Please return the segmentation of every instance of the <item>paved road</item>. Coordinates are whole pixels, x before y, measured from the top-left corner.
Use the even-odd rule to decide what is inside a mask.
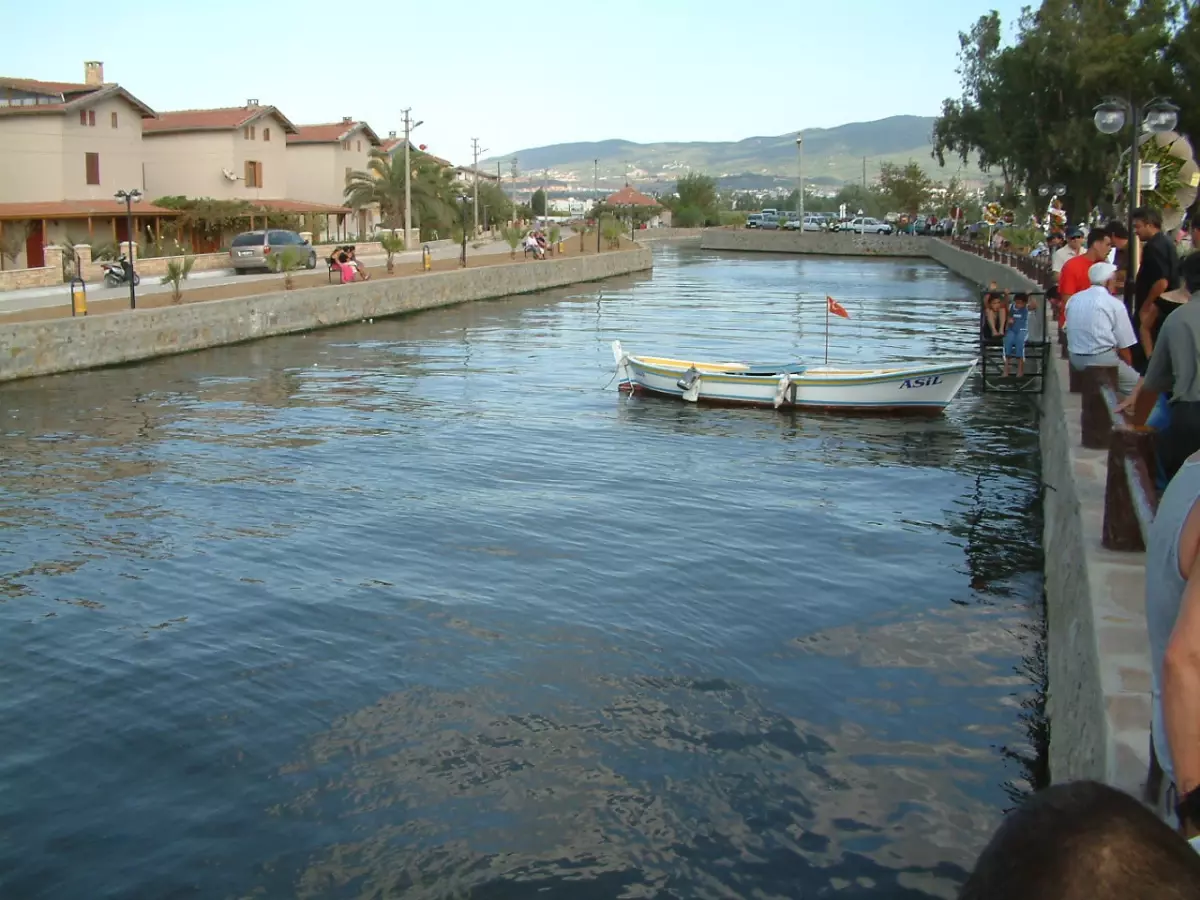
[[[0,293],[0,316],[24,310],[49,307],[69,303],[69,287],[65,284],[51,287],[41,287]],[[256,273],[237,276],[231,268],[194,273],[186,284],[196,287],[204,287],[274,278],[280,277],[273,273]],[[98,283],[87,285],[87,297],[90,302],[129,296],[128,285],[110,289]],[[171,286],[160,284],[158,277],[145,277],[137,289],[137,294],[144,295],[169,292]],[[468,255],[492,254],[510,251],[506,242],[495,241],[478,248],[468,247]],[[454,259],[460,255],[460,246],[441,246],[431,250],[434,259]],[[421,250],[413,250],[396,254],[396,262],[401,264],[420,261]],[[369,266],[383,266],[386,262],[386,254],[360,256],[361,260]],[[322,271],[322,264],[319,259],[317,271]]]

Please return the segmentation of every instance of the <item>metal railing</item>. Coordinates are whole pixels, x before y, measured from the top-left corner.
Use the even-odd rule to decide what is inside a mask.
[[[1109,550],[1128,552],[1144,552],[1150,528],[1157,510],[1159,497],[1153,473],[1157,471],[1157,431],[1145,426],[1133,426],[1118,408],[1117,371],[1116,367],[1089,367],[1080,373],[1081,397],[1080,423],[1081,443],[1086,448],[1107,450],[1107,459],[1102,536],[1102,545]]]

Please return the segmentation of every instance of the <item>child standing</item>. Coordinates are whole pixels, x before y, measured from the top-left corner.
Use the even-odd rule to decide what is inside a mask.
[[[1003,347],[1004,359],[1003,377],[1009,377],[1010,358],[1018,359],[1017,378],[1024,377],[1025,345],[1029,328],[1029,313],[1035,306],[1026,293],[1017,293],[1013,298],[1013,303],[1008,315],[1009,323],[1008,330],[1005,334]]]

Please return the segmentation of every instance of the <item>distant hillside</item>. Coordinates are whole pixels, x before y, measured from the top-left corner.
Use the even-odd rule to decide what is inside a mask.
[[[756,136],[733,142],[672,142],[641,144],[617,139],[559,144],[520,150],[499,160],[506,174],[513,154],[517,157],[520,174],[539,183],[546,168],[553,183],[590,188],[593,177],[593,160],[598,159],[602,188],[609,189],[630,170],[637,185],[672,182],[689,171],[705,173],[719,179],[723,186],[768,187],[795,180],[797,159],[795,132],[776,136]],[[865,155],[868,181],[877,176],[881,162],[918,161],[933,178],[946,179],[957,172],[957,166],[941,170],[931,155],[933,117],[897,116],[871,122],[853,123],[827,129],[804,130],[804,174],[812,183],[832,185],[861,180]],[[980,180],[982,175],[973,167],[959,175],[965,179]],[[498,158],[481,161],[481,168],[494,167]]]

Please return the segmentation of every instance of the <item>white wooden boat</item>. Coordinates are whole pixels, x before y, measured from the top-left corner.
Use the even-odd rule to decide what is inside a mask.
[[[956,359],[939,362],[923,362],[868,369],[810,366],[799,363],[755,365],[734,362],[720,363],[628,355],[617,340],[612,345],[622,389],[680,397],[686,401],[785,408],[806,408],[885,412],[939,413],[951,402],[976,366],[977,359]]]

